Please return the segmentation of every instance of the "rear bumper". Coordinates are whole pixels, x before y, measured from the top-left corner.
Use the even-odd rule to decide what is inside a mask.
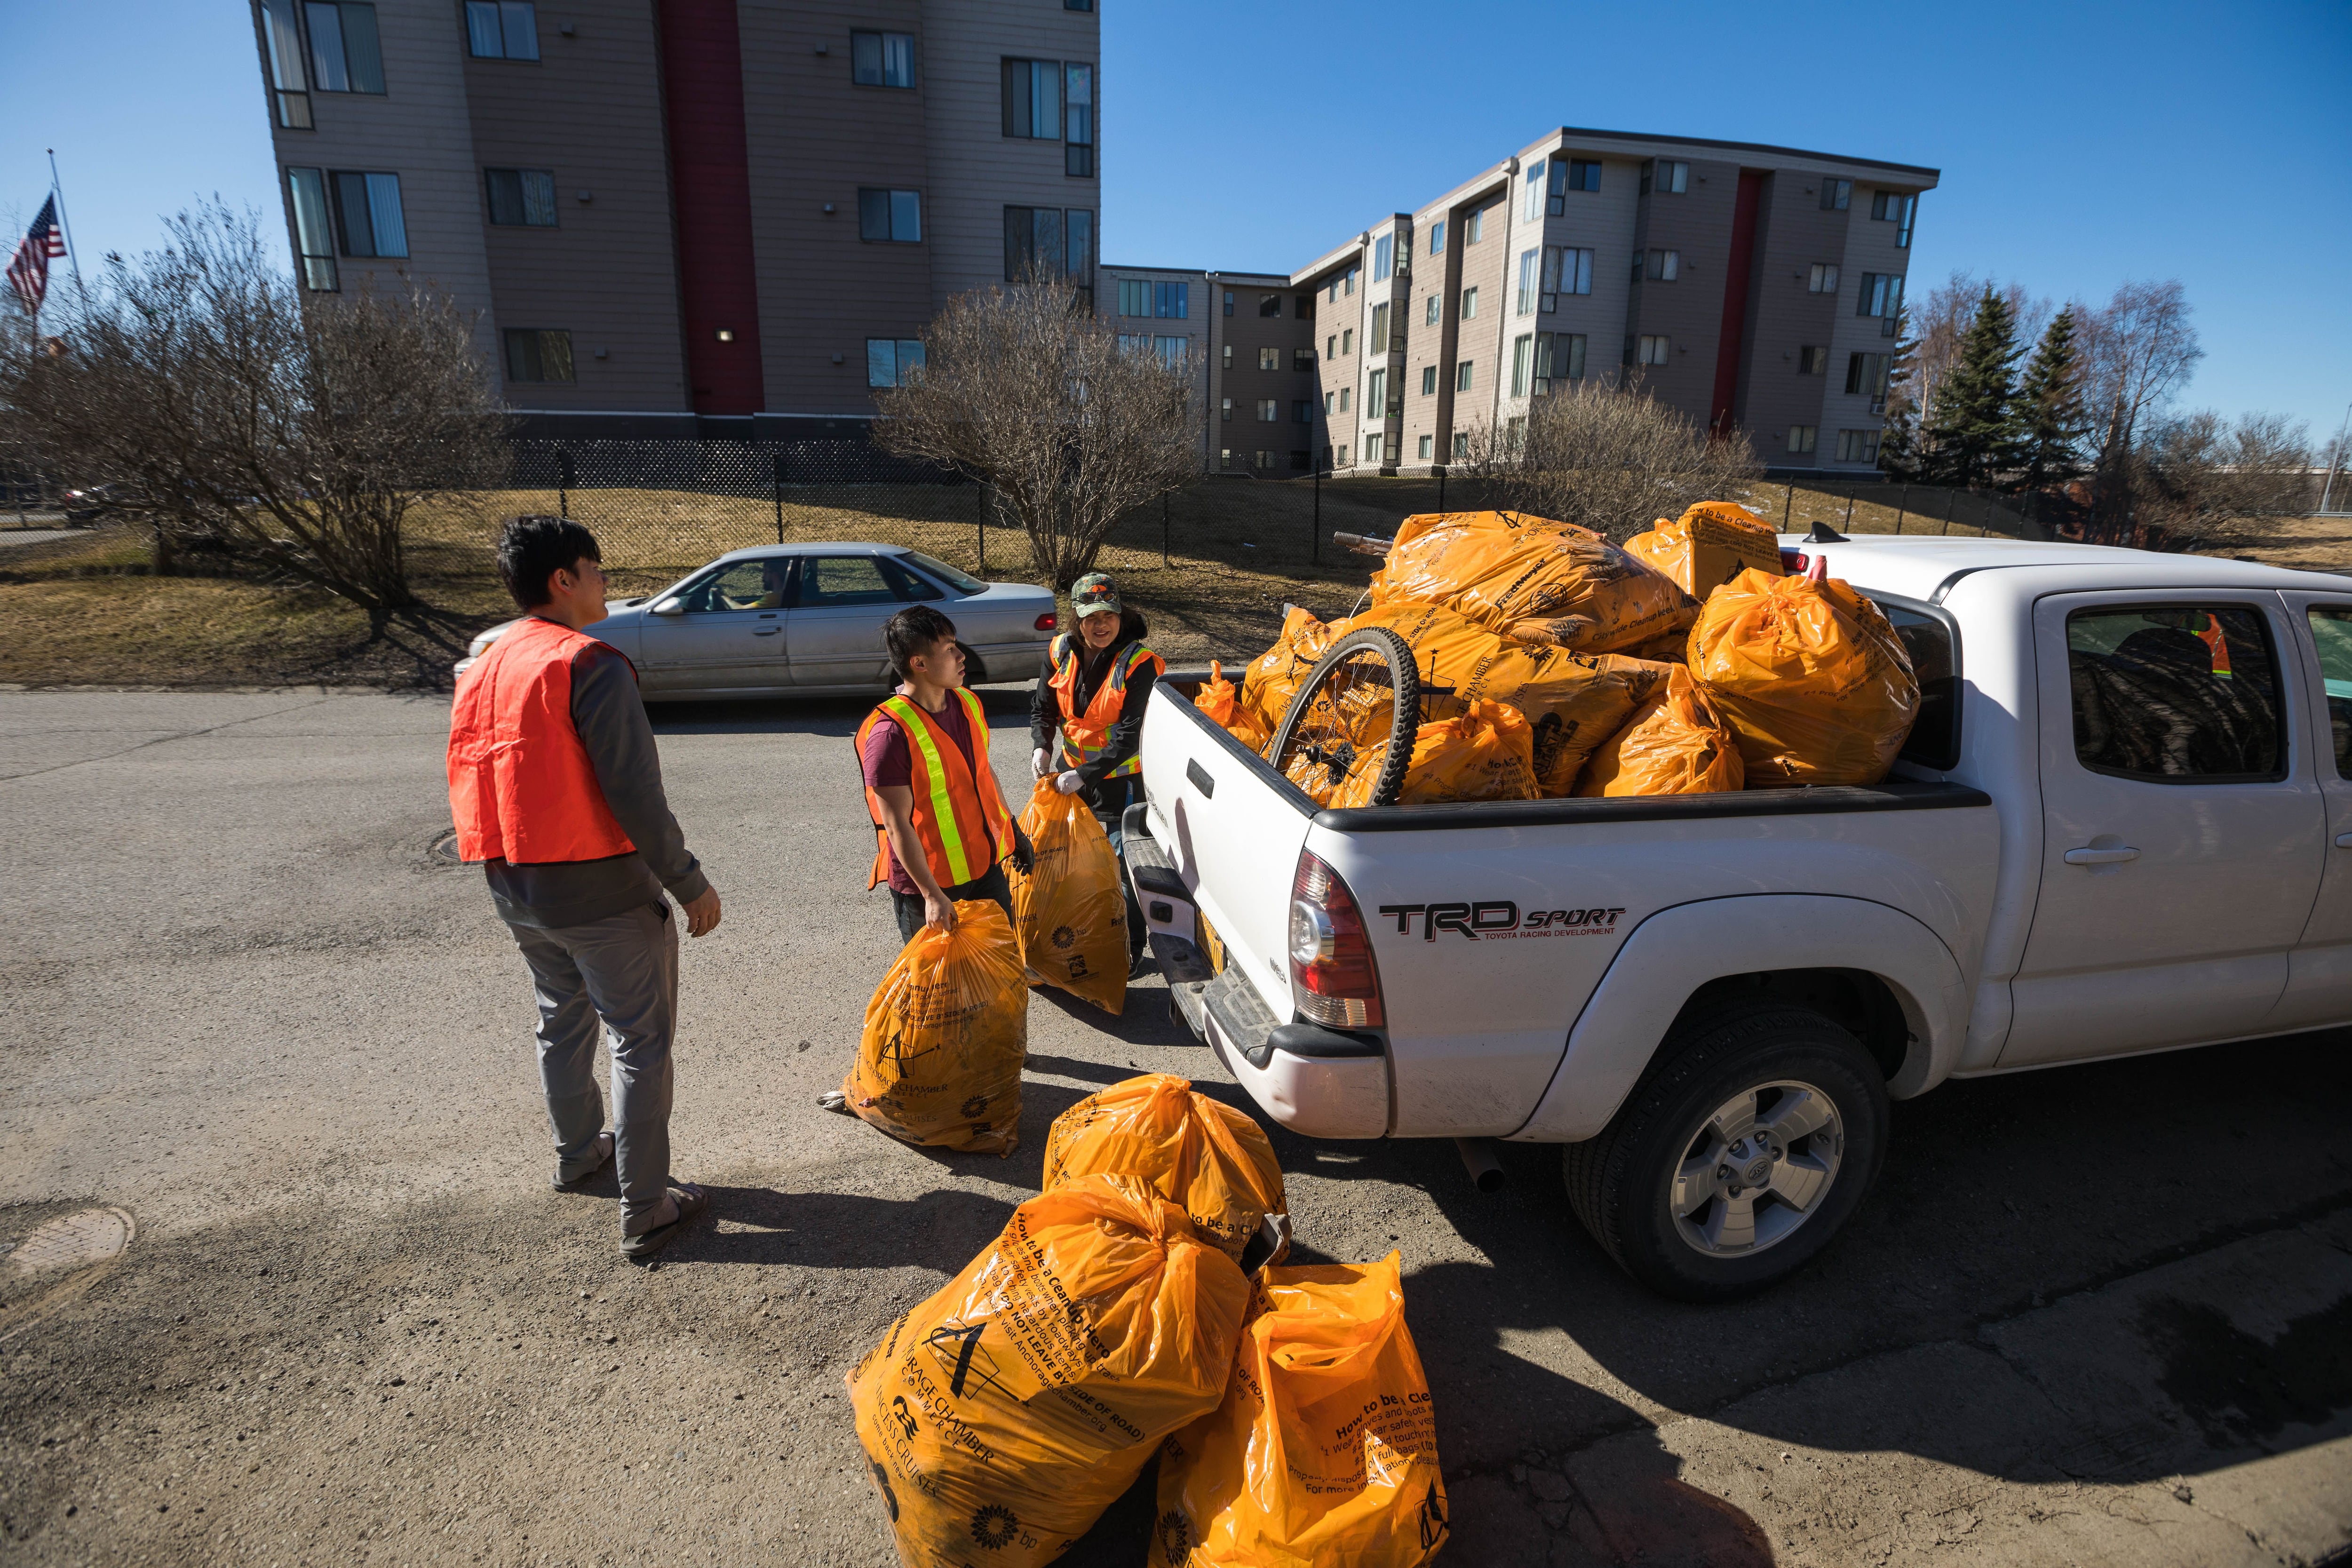
[[[1195,912],[1179,876],[1148,830],[1143,806],[1131,807],[1123,825],[1123,858],[1150,931],[1152,944],[1177,1012],[1213,1051],[1230,1074],[1274,1121],[1303,1135],[1328,1139],[1368,1139],[1386,1136],[1390,1124],[1390,1073],[1384,1043],[1376,1037],[1344,1033],[1305,1021],[1280,1022],[1238,969],[1211,976],[1203,955],[1191,943]]]

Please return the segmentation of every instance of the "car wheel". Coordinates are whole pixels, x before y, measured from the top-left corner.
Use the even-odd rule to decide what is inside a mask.
[[[1565,1149],[1564,1175],[1571,1207],[1602,1247],[1635,1279],[1659,1293],[1688,1301],[1727,1300],[1762,1289],[1801,1268],[1828,1244],[1857,1207],[1883,1163],[1890,1112],[1883,1075],[1858,1040],[1826,1016],[1802,1007],[1773,1006],[1710,1019],[1675,1040],[1600,1136]]]
[[[959,641],[958,646],[965,658],[965,685],[973,686],[986,683],[990,679],[984,660],[971,647]]]

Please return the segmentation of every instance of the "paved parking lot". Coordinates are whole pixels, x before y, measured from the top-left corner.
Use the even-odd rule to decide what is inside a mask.
[[[473,872],[438,858],[445,704],[430,699],[286,691],[263,694],[0,693],[0,812],[13,853],[0,889],[8,1089],[0,1098],[0,1242],[65,1214],[113,1209],[135,1230],[115,1261],[38,1271],[0,1258],[0,1531],[25,1563],[892,1563],[858,1460],[840,1376],[894,1314],[950,1276],[1036,1186],[1046,1122],[1084,1093],[1139,1070],[1173,1070],[1236,1095],[1147,981],[1116,1021],[1045,993],[1033,1005],[1021,1150],[1009,1159],[921,1153],[810,1105],[849,1063],[866,1000],[896,946],[885,901],[861,890],[869,848],[849,749],[858,705],[786,703],[673,710],[657,721],[674,802],[727,904],[721,930],[688,948],[675,1134],[681,1173],[713,1185],[718,1216],[647,1272],[617,1258],[612,1189],[551,1193],[522,967]],[[1504,1193],[1479,1196],[1447,1145],[1313,1144],[1277,1133],[1302,1249],[1311,1258],[1404,1254],[1409,1315],[1433,1383],[1460,1564],[2317,1563],[2352,1538],[2352,1038],[2339,1032],[1959,1085],[1898,1107],[1886,1175],[1850,1235],[1803,1278],[1752,1303],[1704,1310],[1650,1299],[1616,1273],[1565,1212],[1554,1150],[1510,1148]],[[1149,1498],[1130,1493],[1066,1562],[1140,1564]],[[1022,777],[1027,743],[1013,693],[996,700],[999,776]]]

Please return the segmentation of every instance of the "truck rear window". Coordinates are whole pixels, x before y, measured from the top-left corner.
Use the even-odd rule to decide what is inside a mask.
[[[1906,650],[1920,688],[1920,710],[1898,758],[1935,771],[1948,771],[1959,764],[1960,712],[1958,648],[1949,625],[1934,615],[1884,599],[1874,599],[1888,617]]]

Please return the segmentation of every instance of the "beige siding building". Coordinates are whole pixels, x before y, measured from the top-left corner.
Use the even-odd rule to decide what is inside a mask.
[[[1100,268],[1096,297],[1097,312],[1109,317],[1128,352],[1150,353],[1184,364],[1192,373],[1196,405],[1204,415],[1198,433],[1202,471],[1279,477],[1311,470],[1318,427],[1313,298],[1279,275],[1111,265]]]

